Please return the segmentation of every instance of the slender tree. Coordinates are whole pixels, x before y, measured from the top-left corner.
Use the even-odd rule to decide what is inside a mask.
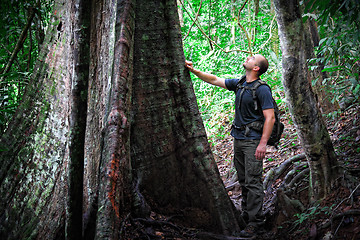
[[[2,200],[0,206],[0,239],[7,239],[121,239],[122,223],[130,217],[149,217],[151,211],[167,215],[177,215],[180,222],[209,231],[234,235],[240,230],[237,215],[223,185],[215,162],[212,156],[196,102],[189,73],[185,70],[176,0],[131,0],[93,0],[91,4],[83,0],[64,1],[56,0],[51,24],[35,73],[22,102],[7,130],[0,138],[1,149],[5,149],[0,154],[0,194]]]
[[[311,170],[311,179],[310,183],[311,191],[311,195],[313,199],[320,199],[328,195],[334,186],[339,175],[335,152],[315,97],[308,79],[309,73],[307,64],[307,51],[305,41],[305,29],[302,21],[301,12],[298,0],[287,1],[279,0],[274,0],[279,30],[279,34],[283,56],[282,60],[283,72],[283,83],[292,117],[295,124]]]

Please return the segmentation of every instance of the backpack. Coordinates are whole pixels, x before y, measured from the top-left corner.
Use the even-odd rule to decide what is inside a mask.
[[[279,109],[276,102],[272,96],[272,98],[274,109],[275,121],[271,135],[267,143],[268,145],[277,147],[278,144],[284,129],[284,124],[280,122],[280,116]],[[256,94],[256,90],[259,86],[263,85],[267,85],[270,89],[271,90],[270,86],[265,82],[259,79],[257,80],[256,81],[252,87],[248,87],[242,86],[246,79],[244,75],[239,81],[237,84],[236,89],[236,94],[241,88],[241,91],[239,96],[240,102],[242,98],[242,95],[246,89],[248,89],[252,90],[252,95],[254,103],[255,109],[256,110],[260,109],[259,108],[258,100]],[[247,124],[244,128],[239,128],[234,125],[232,125],[236,128],[241,129],[246,129],[245,136],[247,131],[249,131],[249,128],[253,129],[253,130],[262,132],[264,122],[261,122],[257,121],[252,123]]]

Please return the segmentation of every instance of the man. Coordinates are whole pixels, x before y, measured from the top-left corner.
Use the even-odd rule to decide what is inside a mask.
[[[246,72],[245,76],[246,80],[242,85],[246,88],[241,95],[241,89],[236,92],[239,79],[224,79],[208,73],[203,72],[194,68],[191,62],[185,60],[185,66],[198,77],[206,82],[235,92],[236,96],[235,103],[235,118],[231,134],[234,138],[234,163],[237,171],[238,179],[242,189],[242,215],[247,224],[246,228],[240,232],[240,237],[254,237],[264,223],[264,218],[262,209],[264,194],[262,180],[263,160],[265,156],[267,142],[270,137],[275,120],[274,111],[274,106],[271,94],[271,89],[266,85],[260,85],[256,90],[256,96],[260,105],[259,110],[256,110],[254,101],[250,87],[259,79],[261,75],[267,71],[268,67],[268,60],[263,56],[258,54],[247,58],[243,65]],[[258,131],[248,127],[251,122],[260,121],[264,122],[262,131]]]

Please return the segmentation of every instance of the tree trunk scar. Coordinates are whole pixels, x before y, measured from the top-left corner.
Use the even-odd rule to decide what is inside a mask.
[[[111,157],[110,168],[110,172],[108,175],[110,179],[111,188],[109,192],[108,193],[108,197],[111,203],[117,217],[120,218],[119,209],[119,204],[116,199],[117,197],[117,184],[119,177],[118,173],[119,169],[119,159],[117,159],[114,153],[113,153]]]

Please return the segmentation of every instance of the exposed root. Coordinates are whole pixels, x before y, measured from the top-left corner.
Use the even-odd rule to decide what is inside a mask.
[[[300,180],[305,178],[305,174],[306,175],[310,173],[310,169],[308,168],[307,168],[303,170],[294,177],[288,185],[287,183],[287,188],[292,188],[296,183],[300,182]]]
[[[270,169],[267,173],[264,179],[263,183],[264,189],[268,191],[271,186],[272,186],[273,182],[281,176],[285,171],[289,169],[294,162],[299,161],[306,159],[305,154],[299,154],[283,162],[279,167]]]
[[[266,212],[267,215],[278,215],[280,214],[285,217],[292,217],[296,212],[305,210],[304,204],[299,200],[289,198],[297,191],[297,187],[305,180],[304,176],[309,172],[306,162],[302,162],[302,160],[306,159],[305,154],[299,154],[285,161],[279,166],[268,171],[265,177],[264,182],[264,189],[266,190],[268,197],[267,201],[265,203],[267,211]],[[280,185],[276,184],[281,177],[283,180]],[[271,196],[269,193],[273,193],[277,192]],[[274,191],[277,186],[278,189]]]
[[[360,197],[360,185],[357,180],[349,175],[343,177],[348,180],[345,185],[338,189],[330,196],[315,204],[310,202],[308,192],[302,192],[309,189],[309,180],[310,170],[306,161],[302,161],[306,159],[304,154],[300,154],[287,160],[280,165],[268,171],[265,177],[264,184],[266,190],[266,198],[265,207],[268,220],[271,225],[278,236],[300,235],[314,239],[322,235],[337,236],[335,235],[343,234],[347,226],[354,226],[359,222],[360,210],[358,209]],[[359,236],[360,228],[352,233],[355,236]],[[342,198],[345,191],[350,191],[348,197]],[[283,226],[283,229],[275,229],[276,226]],[[305,233],[303,229],[307,229],[310,231]]]
[[[236,171],[229,171],[227,174],[227,179],[228,179],[226,183],[226,190],[232,190],[238,183],[238,179]],[[234,163],[235,162],[231,161],[231,165],[230,168],[233,169],[234,169]]]
[[[300,211],[302,212],[306,209],[299,199],[292,199],[280,188],[279,190],[278,188],[277,194],[278,200],[283,212],[287,217],[291,217],[296,213]]]
[[[135,216],[140,217],[146,217],[150,216],[151,209],[149,205],[139,189],[139,185],[141,181],[141,176],[134,181],[134,185],[132,195],[133,200],[132,203],[133,204],[132,208],[132,212],[133,212]]]
[[[122,237],[125,239],[187,239],[222,240],[237,240],[250,239],[248,238],[243,238],[234,236],[230,236],[219,234],[212,233],[193,228],[187,228],[183,226],[180,226],[170,221],[171,218],[168,218],[164,216],[160,216],[160,219],[154,219],[154,217],[146,218],[133,218],[131,217],[126,219],[126,221],[121,225],[124,226],[122,233]]]

